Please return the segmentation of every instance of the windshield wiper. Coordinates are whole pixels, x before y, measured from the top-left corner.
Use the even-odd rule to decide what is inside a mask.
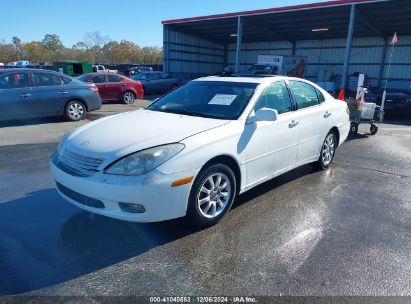
[[[162,112],[177,114],[179,114],[191,116],[195,116],[207,118],[211,118],[218,119],[218,118],[212,115],[210,115],[198,112],[192,111],[190,111],[184,108],[176,108],[162,109],[156,106],[153,106],[154,110]]]

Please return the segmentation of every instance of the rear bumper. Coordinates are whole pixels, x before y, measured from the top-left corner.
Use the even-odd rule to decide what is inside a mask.
[[[88,111],[92,111],[100,109],[102,105],[102,100],[99,94],[93,93],[85,98],[85,103],[86,101]]]

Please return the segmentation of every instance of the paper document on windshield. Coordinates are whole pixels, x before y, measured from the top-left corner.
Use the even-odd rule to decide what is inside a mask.
[[[237,96],[237,95],[220,94],[216,94],[210,101],[208,104],[215,105],[224,105],[229,106],[234,101]]]

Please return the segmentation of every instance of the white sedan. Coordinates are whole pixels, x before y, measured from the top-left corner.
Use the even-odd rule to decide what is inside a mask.
[[[210,77],[194,80],[157,100],[147,108],[100,119],[77,129],[60,142],[58,150],[50,157],[51,171],[56,181],[58,191],[67,200],[77,206],[91,212],[127,221],[150,222],[166,220],[186,216],[198,226],[209,226],[219,222],[231,207],[236,196],[270,179],[307,163],[316,163],[321,170],[328,168],[334,157],[337,147],[346,140],[350,127],[348,109],[346,103],[335,99],[321,88],[303,79],[277,76],[265,78],[225,77]]]

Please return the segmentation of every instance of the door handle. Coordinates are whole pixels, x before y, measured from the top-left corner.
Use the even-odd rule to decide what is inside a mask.
[[[333,114],[327,111],[323,116],[325,118],[327,118]]]
[[[64,95],[69,93],[66,91],[60,91],[60,94]]]
[[[125,84],[120,85],[123,86],[123,87],[127,85]]]
[[[295,122],[293,119],[292,121],[289,125],[289,128],[293,128],[296,127],[299,123],[300,122]]]
[[[26,98],[31,96],[31,94],[28,93],[20,95],[21,98]]]

